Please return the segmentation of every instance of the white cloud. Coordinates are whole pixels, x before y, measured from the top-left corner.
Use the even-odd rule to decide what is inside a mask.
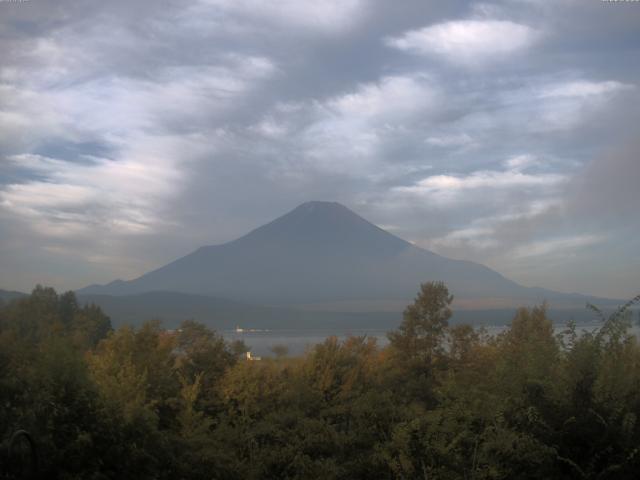
[[[22,155],[11,157],[10,161],[46,179],[5,185],[0,191],[0,208],[27,221],[35,231],[46,236],[72,236],[80,234],[95,235],[97,231],[108,231],[113,229],[113,234],[122,235],[147,232],[165,222],[158,216],[157,207],[181,187],[183,176],[174,161],[160,156],[149,159],[142,156],[137,158],[133,149],[126,160],[115,161],[106,159],[98,159],[82,164],[66,162],[35,155]],[[165,140],[164,146],[169,147]]]
[[[23,214],[35,214],[41,209],[51,209],[69,207],[77,207],[95,199],[94,191],[88,187],[80,185],[69,185],[38,181],[33,181],[28,183],[8,185],[5,190],[0,193],[0,205],[8,209],[16,211]]]
[[[288,128],[285,124],[274,119],[269,117],[267,117],[262,119],[259,123],[248,128],[255,132],[264,137],[274,139],[283,139],[288,132]]]
[[[472,137],[465,133],[459,134],[447,134],[431,136],[426,139],[426,143],[439,147],[455,147],[466,146],[472,143],[473,141]]]
[[[0,84],[0,133],[0,151],[15,153],[35,148],[41,141],[53,138],[66,139],[72,136],[71,131],[67,129],[68,119],[64,111],[56,107],[55,97],[37,89],[10,84]]]
[[[523,222],[528,223],[561,207],[562,203],[559,198],[550,197],[543,199],[538,198],[534,200],[523,198],[521,203],[511,205],[508,212],[472,219],[467,225],[453,230],[428,242],[429,247],[439,251],[466,251],[468,255],[476,251],[488,250],[497,251],[500,255],[504,255],[505,251],[511,248],[509,244],[511,239],[505,238],[503,229],[510,225]]]
[[[301,118],[302,128],[298,125],[297,135],[290,139],[301,152],[311,170],[371,179],[383,178],[390,168],[381,158],[388,142],[414,131],[419,123],[432,117],[441,109],[437,91],[429,77],[423,75],[401,76],[383,76],[379,81],[359,85],[352,91],[313,103],[303,112],[294,112]],[[282,112],[285,117],[291,112]]]
[[[390,122],[406,120],[415,114],[424,113],[435,106],[436,100],[436,91],[427,77],[421,76],[390,76],[381,78],[380,82],[361,85],[356,91],[331,99],[326,106],[340,116],[345,118],[371,120],[379,120],[383,122]]]
[[[171,224],[175,219],[163,217],[166,206],[183,190],[188,179],[189,166],[198,160],[215,152],[215,135],[205,136],[200,134],[158,135],[138,132],[128,138],[127,143],[117,149],[115,158],[84,157],[74,162],[29,154],[11,156],[7,160],[16,168],[29,173],[18,183],[10,183],[0,187],[0,210],[24,221],[35,231],[44,236],[70,237],[82,234],[98,242],[102,236],[118,236],[153,232]]]
[[[483,249],[495,247],[500,244],[494,236],[495,232],[493,228],[485,226],[470,226],[455,230],[441,237],[433,239],[429,243],[430,248],[437,250],[444,248],[464,248]]]
[[[539,94],[539,98],[581,98],[606,95],[633,88],[631,85],[626,84],[613,80],[598,82],[583,80],[577,80],[551,85],[543,88]]]
[[[534,242],[520,246],[512,250],[511,255],[515,259],[555,255],[565,255],[569,254],[574,255],[577,249],[582,248],[600,243],[606,240],[606,236],[586,234],[584,235],[576,235],[558,238],[548,239]]]
[[[481,145],[485,142],[501,142],[531,134],[535,135],[561,132],[574,131],[603,115],[612,115],[623,107],[623,100],[637,101],[637,86],[612,80],[599,82],[571,73],[560,75],[567,78],[559,79],[557,75],[547,75],[530,77],[523,80],[504,79],[488,88],[482,88],[471,96],[456,100],[464,102],[465,108],[464,114],[453,121],[448,126],[452,131],[463,132],[473,138],[473,146]]]
[[[454,201],[460,198],[467,191],[484,189],[494,191],[519,188],[536,187],[549,187],[565,181],[567,176],[559,174],[527,174],[516,170],[496,171],[485,170],[477,171],[467,175],[435,175],[427,177],[410,186],[397,187],[394,189],[398,192],[430,197],[440,201]]]
[[[269,2],[258,0],[200,0],[201,4],[213,7],[219,11],[276,24],[290,28],[310,29],[312,31],[320,31],[333,32],[345,29],[356,22],[361,18],[360,12],[364,2],[360,0],[276,0]]]
[[[74,82],[73,73],[59,73],[66,81],[55,87],[37,77],[24,84],[0,85],[0,130],[16,136],[0,138],[0,152],[6,152],[6,161],[22,172],[22,178],[0,187],[0,209],[21,219],[42,236],[68,237],[83,234],[97,239],[96,231],[117,235],[148,233],[172,222],[162,216],[163,209],[183,188],[190,174],[188,166],[201,158],[215,155],[219,129],[211,126],[212,120],[236,108],[265,79],[274,74],[277,67],[266,57],[227,54],[208,65],[185,65],[160,68],[152,79],[112,75]],[[77,159],[20,153],[47,150],[47,142],[72,146],[77,142],[92,142],[105,152],[101,157],[91,157],[89,151]]]
[[[528,154],[524,154],[520,155],[517,155],[506,160],[504,164],[508,169],[516,171],[521,171],[531,167],[539,164],[539,162],[535,156]]]
[[[460,20],[440,23],[417,30],[411,30],[399,36],[386,39],[386,45],[400,50],[418,54],[438,56],[452,63],[473,66],[479,65],[507,56],[532,45],[539,36],[539,32],[529,26],[508,21],[490,20]]]
[[[258,56],[243,56],[230,54],[209,65],[166,67],[158,70],[153,79],[126,77],[113,75],[78,81],[71,74],[61,86],[54,87],[32,80],[24,84],[0,84],[0,128],[5,135],[0,139],[0,150],[16,153],[36,150],[41,143],[53,139],[58,142],[91,141],[112,146],[126,145],[142,134],[161,134],[174,129],[199,130],[208,119],[218,118],[239,106],[244,98],[277,72],[277,68],[270,59]]]
[[[538,120],[532,123],[532,128],[539,131],[560,130],[569,130],[575,128],[598,113],[603,111],[615,96],[633,89],[633,86],[613,80],[598,82],[581,79],[559,82],[553,82],[538,88],[537,93],[533,98]],[[531,96],[527,101],[532,101]]]
[[[67,114],[70,122],[97,135],[109,134],[125,138],[141,129],[159,131],[170,125],[180,124],[183,129],[191,124],[198,128],[203,119],[221,115],[238,106],[237,102],[263,80],[275,72],[275,67],[268,59],[259,57],[232,57],[223,60],[228,65],[187,66],[167,68],[160,71],[153,80],[107,77],[51,93],[58,108]]]

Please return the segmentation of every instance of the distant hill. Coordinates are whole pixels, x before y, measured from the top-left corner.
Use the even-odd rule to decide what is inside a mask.
[[[21,292],[13,291],[9,291],[0,289],[0,304],[9,302],[12,300],[26,296],[27,294]]]
[[[190,254],[131,281],[116,281],[106,285],[95,285],[79,290],[78,294],[129,295],[160,291],[226,298],[239,302],[283,306],[313,305],[320,311],[325,304],[328,310],[338,310],[341,303],[359,303],[361,311],[395,310],[412,300],[421,282],[432,280],[444,280],[463,308],[507,308],[549,300],[555,307],[582,308],[586,301],[603,301],[576,294],[569,295],[538,288],[523,287],[485,266],[474,262],[450,259],[418,247],[379,228],[339,203],[309,202],[236,240],[220,245],[202,247]],[[386,302],[387,308],[378,308]]]

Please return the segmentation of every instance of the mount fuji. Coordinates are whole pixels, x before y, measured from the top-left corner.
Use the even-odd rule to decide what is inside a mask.
[[[450,259],[414,245],[380,228],[338,203],[313,201],[307,203],[233,241],[219,245],[205,246],[179,259],[130,281],[118,280],[105,285],[93,285],[77,291],[82,295],[125,296],[160,291],[221,298],[256,304],[328,310],[357,311],[396,310],[411,300],[422,282],[433,280],[443,281],[454,295],[459,308],[482,308],[510,307],[549,300],[556,306],[569,305],[582,308],[592,297],[521,286],[488,267],[470,261]]]

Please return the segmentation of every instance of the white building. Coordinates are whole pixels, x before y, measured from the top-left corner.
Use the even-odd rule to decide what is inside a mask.
[[[247,351],[246,354],[246,359],[250,361],[257,361],[261,360],[261,357],[253,356],[252,356],[250,351]]]

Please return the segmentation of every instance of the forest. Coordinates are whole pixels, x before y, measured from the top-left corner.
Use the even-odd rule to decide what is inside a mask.
[[[203,324],[187,320],[176,330],[165,330],[157,320],[113,330],[109,318],[95,305],[79,305],[75,295],[37,286],[29,296],[6,303],[0,309],[0,478],[92,479],[635,479],[640,469],[640,345],[631,330],[630,302],[608,317],[592,306],[600,327],[586,333],[570,322],[560,334],[556,333],[544,305],[516,310],[509,328],[494,336],[471,326],[450,324],[452,297],[444,283],[421,284],[414,302],[406,308],[399,329],[389,332],[389,345],[381,349],[371,337],[329,338],[300,357],[289,357],[284,350],[274,357],[248,362],[243,343],[230,343]],[[34,443],[37,459],[19,457],[10,447],[12,433],[25,430]]]

